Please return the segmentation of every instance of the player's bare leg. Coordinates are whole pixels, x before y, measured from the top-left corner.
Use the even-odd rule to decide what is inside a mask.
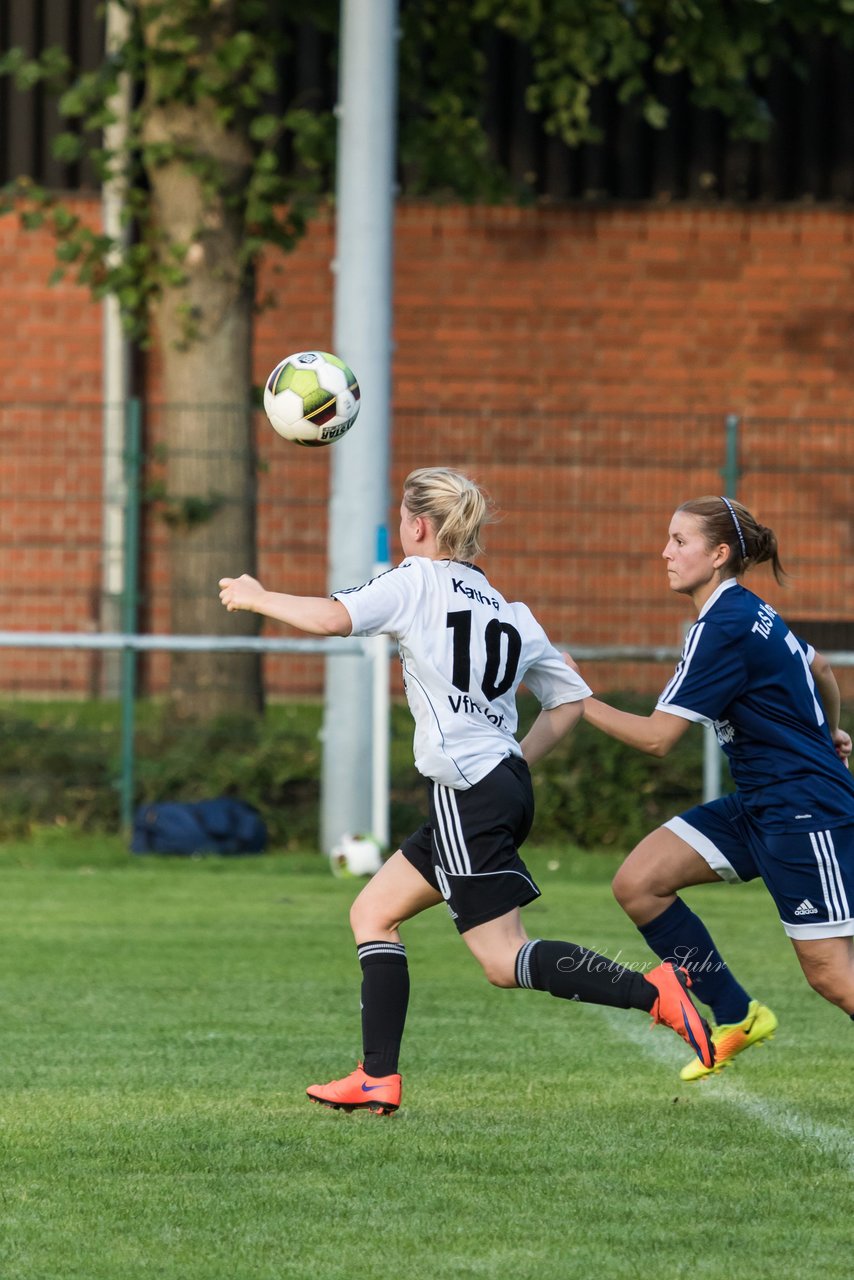
[[[442,896],[413,866],[398,849],[367,883],[354,901],[350,913],[350,922],[357,945],[374,940],[400,942],[399,925],[442,901]]]
[[[791,940],[802,969],[811,987],[830,1002],[854,1017],[854,939],[849,937]]]
[[[635,924],[641,926],[658,917],[675,901],[677,890],[706,883],[721,883],[721,878],[697,852],[668,828],[660,827],[642,840],[623,862],[613,879],[612,888],[617,901]]]
[[[516,978],[516,958],[523,945],[530,940],[522,924],[521,911],[517,908],[494,920],[467,930],[462,937],[472,954],[481,966],[490,984],[504,988],[514,988],[519,985]]]

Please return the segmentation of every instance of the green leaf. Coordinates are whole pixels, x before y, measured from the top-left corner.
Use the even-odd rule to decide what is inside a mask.
[[[17,70],[14,78],[16,87],[22,92],[26,92],[35,88],[43,78],[41,69],[38,63],[30,61],[22,64]]]
[[[53,139],[52,148],[53,157],[64,163],[74,163],[80,159],[85,151],[85,144],[83,139],[75,134],[66,132],[58,135]]]
[[[650,126],[656,129],[664,129],[667,125],[669,118],[669,111],[661,102],[655,99],[648,99],[644,102],[643,109],[643,114],[644,118]]]
[[[54,229],[58,234],[66,234],[76,226],[79,225],[79,219],[66,205],[60,204],[53,209],[52,218]]]
[[[266,114],[254,118],[250,123],[249,134],[254,141],[265,142],[274,137],[282,128],[280,118],[271,114]]]
[[[256,38],[248,31],[243,30],[235,33],[233,37],[219,45],[216,52],[216,58],[231,74],[236,74],[243,70],[257,52]]]
[[[60,241],[56,246],[55,250],[56,256],[61,262],[68,263],[75,262],[80,258],[82,250],[80,244],[72,240]]]
[[[8,50],[0,56],[0,76],[14,76],[25,62],[27,57],[21,48],[15,47]]]

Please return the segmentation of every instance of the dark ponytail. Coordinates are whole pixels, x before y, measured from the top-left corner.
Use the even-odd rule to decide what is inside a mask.
[[[786,574],[779,557],[777,538],[772,529],[760,524],[745,506],[736,500],[720,496],[706,496],[682,503],[678,510],[694,516],[700,521],[709,547],[725,544],[730,548],[730,555],[724,569],[730,571],[723,576],[739,576],[759,563],[770,562],[776,581],[782,585]]]

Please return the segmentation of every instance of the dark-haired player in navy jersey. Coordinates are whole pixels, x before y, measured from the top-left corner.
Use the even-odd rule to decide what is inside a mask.
[[[444,467],[414,470],[405,481],[400,513],[401,564],[359,587],[334,593],[333,598],[295,596],[267,591],[253,578],[221,579],[221,599],[228,609],[249,609],[320,635],[392,635],[398,642],[407,698],[415,723],[414,762],[429,784],[428,820],[406,840],[358,895],[350,914],[361,970],[363,1062],[344,1078],[308,1087],[308,1097],[328,1107],[393,1113],[402,1099],[398,1062],[410,991],[407,959],[400,924],[443,901],[468,948],[494,986],[543,990],[558,998],[647,1011],[686,1040],[706,1065],[713,1063],[709,1028],[693,1007],[680,968],[667,961],[643,976],[574,943],[528,938],[519,910],[541,893],[519,853],[533,820],[533,796],[527,760],[542,757],[579,718],[589,687],[556,650],[526,604],[508,601],[473,561],[481,552],[481,528],[490,516],[486,496],[472,480]],[[522,744],[516,740],[516,692],[523,678],[543,709]]]
[[[701,921],[675,893],[683,887],[714,881],[745,881],[761,876],[773,897],[809,984],[854,1019],[854,781],[847,767],[852,738],[839,726],[840,694],[829,662],[791,632],[776,610],[739,583],[738,576],[755,564],[770,562],[778,582],[784,578],[775,535],[737,501],[713,496],[685,502],[675,511],[663,553],[671,590],[690,596],[700,615],[686,637],[680,662],[649,718],[626,713],[593,698],[585,702],[585,719],[612,737],[650,754],[663,756],[676,747],[691,722],[712,723],[729,762],[736,793],[687,810],[646,837],[629,855],[614,879],[614,893],[655,953],[690,968],[695,995],[712,1009],[717,1071],[745,1048],[769,1038],[777,1026],[776,1016],[739,986]],[[692,1080],[711,1073],[697,1060],[683,1067],[682,1078]]]

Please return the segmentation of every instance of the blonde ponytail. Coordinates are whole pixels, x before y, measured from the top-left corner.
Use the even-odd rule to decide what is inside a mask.
[[[458,561],[471,561],[482,553],[481,528],[494,518],[491,500],[472,479],[447,468],[421,468],[410,473],[404,482],[403,502],[410,515],[430,518],[435,530],[438,550],[450,559]]]

